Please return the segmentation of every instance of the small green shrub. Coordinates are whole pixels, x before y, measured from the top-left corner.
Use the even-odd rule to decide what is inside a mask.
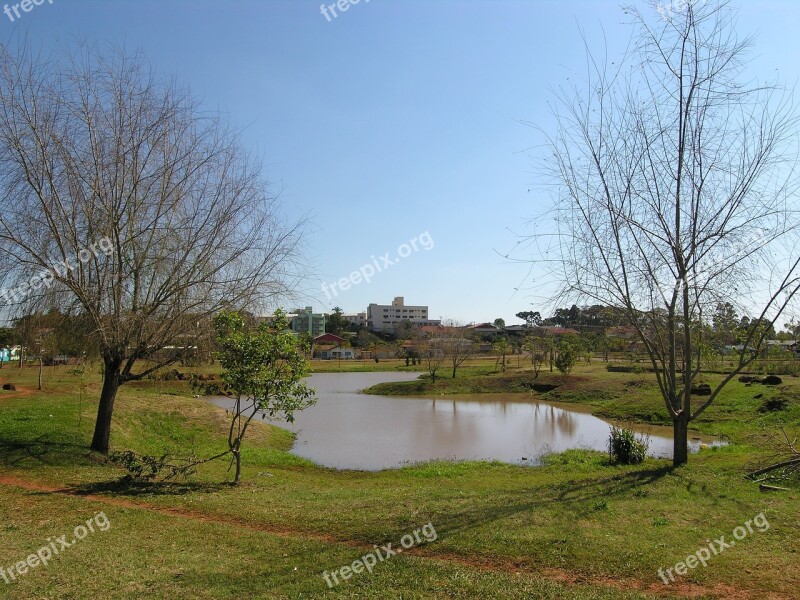
[[[649,444],[648,438],[641,436],[638,438],[633,431],[625,427],[612,425],[608,443],[609,455],[612,461],[617,464],[638,464],[643,462],[646,456]]]
[[[555,360],[555,365],[558,370],[565,375],[569,374],[577,361],[578,355],[574,347],[568,344],[561,347]]]

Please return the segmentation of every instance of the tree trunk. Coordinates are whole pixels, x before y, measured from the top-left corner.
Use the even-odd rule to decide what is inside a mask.
[[[38,390],[42,390],[43,389],[42,385],[43,369],[43,362],[41,353],[40,351],[39,357],[39,361],[38,382]]]
[[[235,460],[235,474],[234,478],[233,485],[239,485],[241,476],[241,455],[239,449],[235,449],[233,452]]]
[[[688,415],[682,411],[679,415],[673,418],[674,439],[673,460],[673,466],[676,467],[687,463],[688,459]]]
[[[110,361],[104,360],[103,384],[98,409],[97,418],[92,442],[90,448],[100,453],[107,454],[109,450],[110,432],[114,403],[120,383],[119,367],[121,363],[120,361]]]

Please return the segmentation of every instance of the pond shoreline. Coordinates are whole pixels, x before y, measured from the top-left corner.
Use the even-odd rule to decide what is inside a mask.
[[[472,394],[497,394],[508,395],[527,394],[536,401],[554,405],[569,410],[588,413],[598,418],[617,424],[623,423],[635,426],[669,429],[671,435],[672,423],[655,383],[643,373],[633,374],[628,372],[597,370],[590,376],[583,373],[564,375],[543,370],[534,381],[531,370],[509,369],[506,373],[471,374],[471,368],[460,370],[458,378],[440,377],[433,383],[424,375],[411,381],[380,383],[363,390],[363,394],[400,397],[429,398],[466,396]],[[689,431],[689,437],[704,441],[726,437],[719,432],[708,430],[708,423],[696,423]],[[622,399],[623,394],[626,400],[625,407],[614,406],[614,400]],[[619,381],[625,381],[624,386],[620,389]]]
[[[623,425],[632,429],[635,433],[647,435],[649,433],[665,436],[672,436],[673,432],[671,425],[655,423],[634,418],[624,419],[607,417],[590,404],[551,399],[544,396],[547,392],[538,392],[533,390],[528,392],[506,392],[498,391],[490,393],[461,393],[419,394],[392,394],[391,397],[415,399],[468,401],[485,395],[489,401],[493,395],[502,395],[502,402],[535,403],[553,407],[572,412],[590,415],[614,425]],[[721,436],[707,434],[695,429],[689,429],[689,440],[709,445],[720,441]],[[365,390],[358,392],[367,395],[383,395]],[[726,441],[714,445],[727,445]],[[537,464],[531,466],[541,466]]]
[[[540,464],[542,456],[580,448],[605,452],[610,425],[609,420],[592,415],[592,406],[552,400],[539,393],[449,394],[390,396],[362,393],[380,383],[415,383],[416,373],[336,373],[314,374],[308,383],[318,390],[319,402],[296,416],[296,423],[270,422],[296,435],[292,453],[324,467],[346,470],[378,471],[401,468],[412,464],[443,460],[452,462],[497,461],[520,466]],[[648,425],[632,429],[651,438],[651,456],[668,459],[672,450],[671,429]],[[228,409],[232,400],[222,397],[213,402]],[[697,450],[704,439],[692,441],[692,449]]]

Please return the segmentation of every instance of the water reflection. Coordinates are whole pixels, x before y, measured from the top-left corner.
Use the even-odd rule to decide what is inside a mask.
[[[436,459],[479,460],[497,460],[510,463],[535,464],[542,454],[549,451],[558,452],[571,448],[589,448],[605,450],[609,429],[608,423],[591,415],[537,401],[536,395],[478,395],[441,398],[405,398],[365,395],[356,392],[379,382],[411,380],[418,376],[413,373],[349,373],[345,374],[314,374],[309,383],[317,389],[318,404],[296,415],[295,424],[279,424],[298,433],[293,452],[327,467],[372,470],[398,467],[408,463]],[[671,456],[672,441],[669,431],[651,435],[650,451],[654,456]],[[230,407],[233,403],[225,397],[213,400],[220,406]]]

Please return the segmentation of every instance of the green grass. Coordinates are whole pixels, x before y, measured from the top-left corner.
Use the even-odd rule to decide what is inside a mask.
[[[458,369],[456,379],[451,378],[451,370],[444,373],[438,373],[435,381],[431,381],[430,376],[426,373],[416,380],[400,382],[390,382],[377,384],[365,390],[365,393],[383,395],[427,395],[494,393],[521,393],[531,391],[533,384],[529,373],[516,371],[510,371],[501,376],[495,372],[493,366],[481,365]]]
[[[231,478],[225,461],[205,465],[190,482],[155,486],[120,484],[123,472],[85,449],[91,437],[99,380],[95,373],[84,397],[80,427],[77,377],[48,368],[45,392],[0,398],[0,473],[85,495],[48,494],[0,484],[0,566],[9,566],[103,509],[113,524],[108,532],[92,534],[44,568],[39,567],[10,586],[0,581],[3,597],[14,598],[301,598],[333,596],[368,599],[389,594],[404,598],[612,598],[679,597],[687,588],[661,585],[657,568],[672,566],[697,549],[764,511],[771,528],[751,535],[680,580],[704,587],[699,597],[725,597],[731,589],[751,591],[753,597],[793,597],[800,581],[800,542],[796,533],[800,504],[797,492],[762,493],[742,476],[758,449],[748,444],[749,437],[764,423],[800,424],[794,398],[788,410],[764,416],[754,394],[794,396],[795,380],[774,391],[735,383],[698,426],[730,436],[732,445],[691,455],[689,465],[673,470],[667,462],[650,459],[634,467],[610,467],[603,453],[575,450],[545,457],[543,466],[534,468],[482,462],[432,462],[384,472],[336,471],[318,467],[289,453],[291,434],[257,422],[244,447],[244,484],[235,488],[219,484]],[[224,412],[194,397],[186,382],[149,382],[121,388],[111,437],[113,447],[151,454],[209,455],[224,449],[227,430]],[[606,375],[596,368],[580,368],[545,398],[588,404],[595,412],[643,417],[659,410],[657,395],[644,376],[620,373]],[[350,563],[379,544],[393,542],[430,521],[438,533],[437,541],[380,564],[372,575],[361,573],[329,592],[320,574]],[[35,369],[11,372],[2,370],[0,379],[35,388]],[[487,365],[464,370],[463,382],[492,378]]]

